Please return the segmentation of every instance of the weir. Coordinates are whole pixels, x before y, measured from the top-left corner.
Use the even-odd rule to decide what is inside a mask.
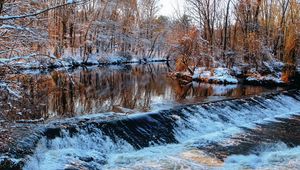
[[[45,168],[56,169],[85,169],[114,169],[135,167],[140,167],[139,162],[158,161],[166,161],[172,157],[192,149],[197,149],[207,156],[226,163],[226,159],[232,155],[245,155],[255,153],[258,146],[280,142],[291,148],[297,147],[300,143],[299,121],[300,101],[300,92],[296,90],[282,92],[240,99],[236,99],[182,106],[167,110],[149,113],[142,113],[130,115],[117,116],[106,120],[97,116],[91,117],[69,119],[62,122],[54,122],[44,126],[38,126],[38,131],[32,134],[29,140],[24,140],[31,143],[20,145],[2,156],[2,167],[14,167],[28,169],[41,169]],[[198,164],[191,160],[188,166],[207,166]],[[151,168],[151,165],[144,164],[145,168]],[[140,152],[143,156],[139,157]]]

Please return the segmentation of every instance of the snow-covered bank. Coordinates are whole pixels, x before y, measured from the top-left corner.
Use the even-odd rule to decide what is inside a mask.
[[[231,72],[229,69],[223,68],[219,68],[209,69],[203,67],[199,68],[196,68],[192,76],[189,72],[179,72],[171,73],[170,75],[171,77],[175,77],[177,79],[183,79],[188,82],[192,81],[196,81],[214,84],[238,84],[239,82],[237,78],[230,73]]]
[[[204,82],[208,82],[220,84],[237,84],[238,82],[237,78],[233,76],[230,74],[230,70],[225,68],[217,68],[209,70],[207,70],[204,68],[196,68],[194,72],[193,79],[194,80],[199,80]]]
[[[138,56],[132,56],[129,54],[114,53],[112,54],[95,54],[91,55],[85,59],[78,55],[74,55],[68,54],[65,55],[60,58],[56,58],[55,56],[51,55],[47,55],[33,54],[25,56],[16,57],[9,59],[0,58],[0,66],[7,66],[16,68],[21,69],[43,69],[54,68],[71,67],[82,66],[105,65],[112,65],[125,64],[138,63],[142,64],[154,62],[165,62],[169,61],[168,59],[159,57],[145,58]]]
[[[192,81],[196,81],[214,84],[235,84],[258,85],[264,85],[271,86],[269,85],[281,86],[288,85],[295,81],[296,81],[297,77],[291,77],[287,78],[284,72],[284,67],[280,65],[280,68],[273,66],[266,67],[266,69],[264,70],[249,69],[245,68],[234,67],[231,69],[219,67],[215,68],[198,67],[194,69],[193,73],[187,72],[175,72],[170,74],[171,77],[175,78],[187,83]],[[296,75],[300,73],[297,69],[296,71]]]
[[[247,76],[245,80],[246,83],[249,84],[255,84],[259,85],[270,84],[279,85],[283,85],[286,83],[282,80],[282,76],[281,74],[283,73],[279,73],[276,75],[271,75],[271,74],[263,76],[261,74],[257,73],[258,74],[252,74]]]

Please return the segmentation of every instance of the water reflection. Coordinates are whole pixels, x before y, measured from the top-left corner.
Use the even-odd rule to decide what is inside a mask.
[[[260,87],[233,85],[227,85],[229,86],[192,83],[183,86],[180,82],[168,78],[167,74],[172,69],[166,64],[151,64],[147,65],[132,65],[104,67],[84,68],[73,70],[68,73],[66,71],[58,70],[47,73],[23,73],[16,75],[11,75],[11,79],[19,82],[21,90],[22,98],[17,100],[11,98],[7,93],[0,93],[1,102],[1,106],[0,110],[2,114],[0,118],[10,121],[24,119],[44,119],[68,117],[85,114],[107,112],[130,113],[151,111],[180,104],[188,104],[221,99],[231,97],[238,97],[256,94],[272,90]]]

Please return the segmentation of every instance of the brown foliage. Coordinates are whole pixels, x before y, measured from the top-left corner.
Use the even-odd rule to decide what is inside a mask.
[[[299,43],[299,38],[297,34],[297,28],[295,26],[291,26],[289,30],[289,32],[286,38],[285,45],[284,54],[285,52],[284,61],[288,64],[295,64],[296,56],[296,51],[298,47],[297,47]]]
[[[193,67],[197,66],[200,62],[201,44],[200,36],[200,32],[197,28],[193,27],[191,29],[178,40],[178,57],[176,63],[177,68],[176,66],[177,71],[180,71],[187,70],[191,73],[194,71],[190,69],[189,66],[193,66]]]

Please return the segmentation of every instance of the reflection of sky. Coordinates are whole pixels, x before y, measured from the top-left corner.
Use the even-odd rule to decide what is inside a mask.
[[[159,14],[162,15],[168,16],[172,17],[172,16],[176,15],[176,10],[177,12],[179,8],[180,9],[180,13],[183,13],[184,5],[184,0],[158,0],[160,1],[159,3],[161,7],[160,8]]]

